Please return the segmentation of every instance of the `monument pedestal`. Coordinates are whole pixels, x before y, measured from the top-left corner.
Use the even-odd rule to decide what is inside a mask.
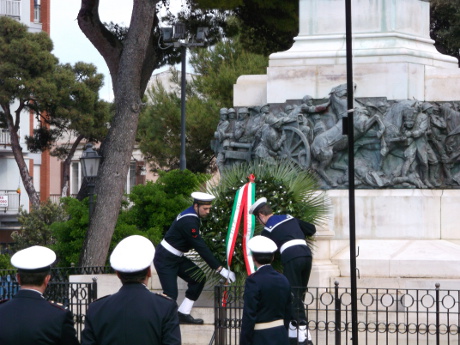
[[[429,34],[429,2],[417,0],[377,0],[373,1],[361,0],[352,0],[352,25],[353,79],[357,86],[355,97],[386,97],[390,100],[401,99],[416,99],[422,101],[450,101],[458,98],[454,92],[460,80],[460,71],[456,58],[439,53],[435,48]],[[264,76],[241,76],[234,87],[234,106],[250,106],[268,103],[282,103],[289,99],[300,99],[307,94],[316,99],[326,97],[332,88],[346,82],[345,3],[341,0],[299,0],[299,34],[290,50],[271,54],[264,85]]]

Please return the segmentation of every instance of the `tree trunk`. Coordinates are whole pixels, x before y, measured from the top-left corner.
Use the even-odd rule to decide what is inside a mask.
[[[33,178],[30,176],[29,171],[22,152],[22,148],[19,141],[18,133],[17,133],[19,126],[15,126],[14,122],[9,105],[10,104],[2,104],[2,108],[4,109],[4,116],[7,123],[7,127],[10,135],[11,145],[12,151],[17,164],[24,187],[28,195],[33,208],[38,208],[40,205],[40,201],[39,196],[34,186],[33,182]],[[20,106],[17,111],[17,117],[19,116],[22,109]]]
[[[116,111],[108,134],[101,147],[102,160],[96,183],[97,200],[81,254],[80,266],[100,266],[105,265],[110,243],[117,220],[122,199],[136,134],[139,114],[142,103],[141,99],[156,62],[154,54],[155,41],[153,39],[153,29],[157,25],[156,8],[157,1],[147,0],[134,0],[132,18],[128,34],[122,45],[100,22],[98,14],[99,0],[82,0],[82,5],[78,17],[79,25],[81,29],[105,59],[110,71],[114,88]]]
[[[70,167],[72,160],[72,159],[79,144],[84,137],[83,135],[79,135],[75,140],[64,162],[63,163],[62,184],[61,193],[61,197],[65,197],[68,196],[69,183],[70,179]]]

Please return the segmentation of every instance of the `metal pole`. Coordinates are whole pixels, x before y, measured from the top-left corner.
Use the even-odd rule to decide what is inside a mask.
[[[187,48],[185,44],[182,44],[181,47],[181,142],[180,165],[180,170],[186,170],[186,163],[185,142],[186,144],[185,135],[186,131],[185,130],[185,109],[186,99],[185,101],[186,95],[186,50]]]
[[[353,112],[349,111],[347,116],[348,121],[346,121],[348,138],[348,156],[349,162],[348,171],[349,193],[349,234],[350,256],[351,299],[352,323],[352,345],[358,345],[357,298],[356,265],[356,246],[355,211],[355,185],[354,177],[355,173],[354,158]],[[351,0],[345,0],[346,20],[346,58],[347,80],[347,108],[350,110],[354,108],[354,93],[352,59],[352,21]]]

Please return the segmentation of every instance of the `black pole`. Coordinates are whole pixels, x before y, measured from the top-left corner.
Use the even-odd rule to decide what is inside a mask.
[[[345,0],[346,20],[346,58],[347,80],[347,109],[349,110],[346,123],[347,127],[348,141],[348,157],[349,161],[348,170],[349,194],[349,234],[350,256],[351,299],[352,321],[352,345],[358,345],[358,331],[357,308],[356,255],[355,202],[355,188],[354,177],[355,173],[354,160],[353,112],[350,110],[354,108],[354,90],[352,60],[352,21],[351,0]]]
[[[186,45],[182,44],[181,47],[181,106],[181,142],[180,165],[180,170],[186,170],[186,163],[185,142],[186,144],[185,135],[185,108],[186,100],[185,102],[186,94],[186,49],[187,49]]]

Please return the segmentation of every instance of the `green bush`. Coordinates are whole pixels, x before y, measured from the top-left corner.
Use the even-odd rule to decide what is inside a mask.
[[[10,262],[11,256],[8,254],[0,254],[0,269],[14,269]]]
[[[124,238],[131,235],[142,235],[148,238],[156,245],[160,242],[164,234],[178,213],[191,205],[190,194],[199,188],[209,177],[203,174],[195,174],[189,171],[174,170],[169,172],[161,172],[159,178],[155,183],[149,182],[145,185],[138,185],[133,188],[132,192],[128,197],[130,203],[124,202],[121,208],[110,246],[109,253]],[[82,201],[72,198],[62,198],[61,202],[68,217],[67,221],[55,222],[51,227],[55,242],[52,246],[58,257],[58,266],[67,267],[72,263],[78,264],[89,222],[88,197]]]
[[[41,203],[39,207],[31,210],[30,212],[23,210],[20,211],[19,220],[22,230],[13,232],[11,236],[13,238],[14,242],[11,249],[15,252],[33,245],[40,245],[49,247],[54,244],[56,240],[52,234],[51,225],[56,222],[65,220],[66,214],[61,205],[52,202],[48,200],[47,202]]]

